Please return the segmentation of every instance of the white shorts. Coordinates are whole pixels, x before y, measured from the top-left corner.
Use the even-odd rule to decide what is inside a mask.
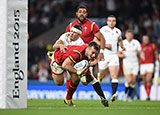
[[[138,75],[139,68],[139,64],[137,63],[123,63],[123,69],[124,75],[129,75],[133,74],[134,75]]]
[[[52,73],[59,75],[63,73],[64,71],[64,69],[62,68],[63,67],[59,65],[55,62],[54,57],[54,52],[52,56],[52,62],[51,60],[50,66]]]
[[[117,55],[109,55],[108,57],[107,55],[103,61],[99,61],[98,64],[99,69],[103,69],[102,70],[106,69],[110,66],[119,66],[119,59]]]
[[[151,64],[141,64],[140,67],[140,74],[143,75],[147,73],[148,72],[153,72],[154,70],[154,64],[153,63]]]

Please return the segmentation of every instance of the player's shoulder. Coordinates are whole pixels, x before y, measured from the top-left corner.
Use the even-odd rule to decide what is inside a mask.
[[[135,39],[131,39],[133,40],[133,42],[137,43],[141,43],[137,40]]]
[[[86,19],[86,23],[96,23],[88,19]]]
[[[115,27],[114,26],[114,30],[118,32],[119,33],[121,33],[121,30],[119,28]]]
[[[127,39],[124,39],[123,42],[126,43],[127,43]]]
[[[71,37],[70,36],[70,32],[68,32],[64,34],[65,38]]]
[[[101,27],[100,30],[109,30],[109,27],[106,25],[105,25]]]
[[[156,45],[153,43],[151,43],[153,49],[156,49]]]
[[[70,26],[70,29],[73,25],[78,24],[78,22],[76,19],[74,22],[70,22],[68,26]]]

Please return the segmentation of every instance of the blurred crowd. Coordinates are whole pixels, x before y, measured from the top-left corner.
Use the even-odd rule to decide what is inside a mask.
[[[130,29],[132,29],[134,33],[135,37],[136,40],[137,38],[140,42],[141,41],[142,35],[146,34],[150,36],[151,42],[155,43],[157,46],[159,50],[160,48],[160,1],[158,0],[29,0],[29,35],[30,37],[29,42],[35,38],[37,36],[50,29],[51,28],[53,28],[55,23],[62,23],[64,20],[64,18],[75,18],[75,13],[77,9],[76,9],[79,4],[86,4],[88,8],[89,16],[87,17],[92,18],[105,18],[110,14],[114,14],[117,18],[117,27],[121,29],[122,33],[122,37],[125,38],[124,35],[125,30]],[[51,79],[51,75],[50,72],[48,59],[46,55],[47,51],[52,49],[52,43],[48,43],[44,40],[40,40],[38,43],[29,45],[28,54],[29,58],[28,59],[29,64],[28,65],[28,75],[29,79],[36,79],[42,81],[40,82],[45,82],[49,79]],[[64,30],[65,32],[65,27]]]

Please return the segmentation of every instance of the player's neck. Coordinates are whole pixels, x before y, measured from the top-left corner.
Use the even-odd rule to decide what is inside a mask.
[[[112,31],[114,28],[115,27],[108,26]]]
[[[131,39],[127,39],[128,42],[131,42],[133,40]]]
[[[77,20],[79,24],[84,24],[85,23],[87,19],[86,19],[82,21],[80,21],[79,19]]]

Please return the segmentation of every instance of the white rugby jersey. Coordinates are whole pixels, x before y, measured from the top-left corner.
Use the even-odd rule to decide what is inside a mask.
[[[83,40],[79,37],[76,41],[71,41],[69,37],[70,37],[70,32],[69,32],[62,34],[59,39],[60,40],[62,40],[65,46],[66,45],[80,45],[84,44]]]
[[[123,59],[123,63],[138,63],[138,59],[137,52],[141,50],[141,46],[138,40],[132,39],[129,43],[127,39],[125,39],[124,41],[123,39],[123,44],[126,49],[126,50],[122,52],[125,54],[125,58]],[[119,50],[122,51],[122,50],[119,46]]]
[[[104,55],[109,55],[116,54],[117,56],[117,46],[118,40],[121,36],[121,32],[118,28],[114,27],[112,30],[111,28],[107,26],[103,26],[100,30],[103,35],[105,39],[105,44],[111,44],[112,47],[111,50],[109,50],[105,48],[104,53]]]

